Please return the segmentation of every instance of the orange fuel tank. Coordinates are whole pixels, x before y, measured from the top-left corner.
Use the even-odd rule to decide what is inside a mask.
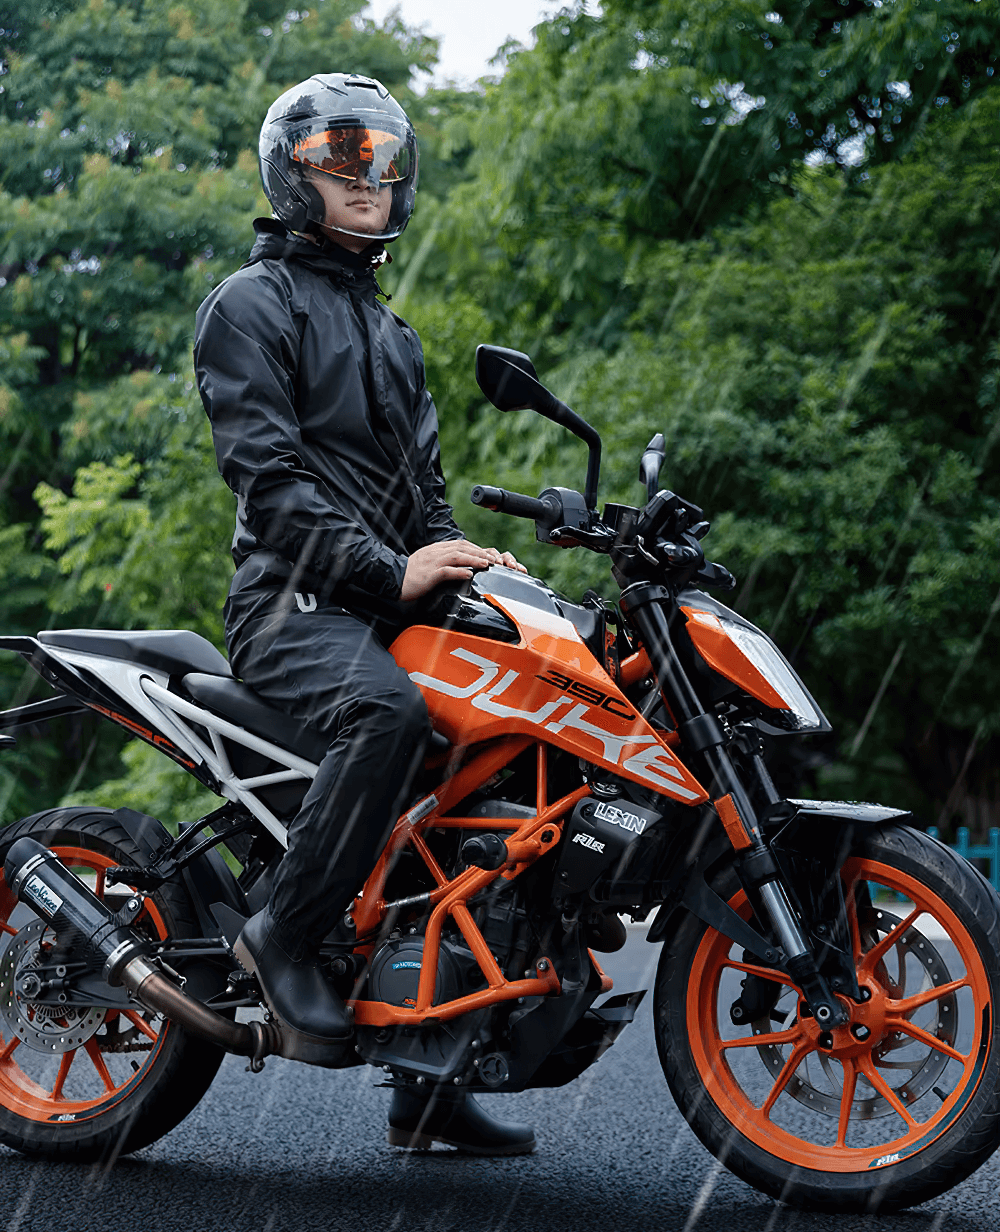
[[[687,805],[696,805],[709,799],[706,792],[652,727],[641,717],[598,662],[571,621],[554,612],[505,596],[490,594],[484,598],[513,621],[521,637],[514,644],[451,629],[417,625],[408,628],[394,641],[390,652],[423,692],[434,727],[455,744],[470,745],[504,735],[524,734],[545,741]]]

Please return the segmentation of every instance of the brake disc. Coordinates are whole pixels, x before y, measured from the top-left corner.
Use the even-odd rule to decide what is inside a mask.
[[[894,1032],[884,1037],[871,1051],[879,1071],[907,1070],[910,1076],[893,1091],[904,1104],[911,1106],[932,1087],[946,1067],[950,1058],[935,1049],[923,1057],[891,1059],[891,1054],[915,1045],[913,1039],[904,1033]],[[808,1069],[802,1066],[788,1081],[785,1092],[801,1104],[835,1118],[839,1116],[842,1084],[839,1066],[821,1053],[817,1059],[829,1086],[825,1090],[808,1080]],[[895,984],[885,972],[885,981],[894,998],[905,997],[905,956],[910,952],[923,967],[928,978],[927,987],[948,983],[952,977],[944,959],[926,936],[911,925],[895,944],[900,950],[900,985]],[[886,1099],[873,1090],[870,1096],[860,1094],[861,1085],[871,1088],[863,1075],[859,1075],[852,1110],[852,1119],[865,1120],[892,1115],[896,1112]],[[880,908],[859,910],[859,926],[875,945],[881,937],[899,927],[902,918]],[[953,994],[936,1000],[937,1023],[927,1029],[939,1039],[953,1047],[957,1029],[957,1000]],[[763,1045],[756,1050],[775,1079],[781,1072],[787,1058],[776,1045]],[[755,1035],[773,1032],[775,1028],[770,1016],[755,1020],[751,1025]]]
[[[107,1009],[102,1007],[38,1004],[17,992],[18,981],[41,963],[41,946],[46,927],[44,921],[34,920],[11,938],[0,959],[0,1020],[29,1048],[49,1055],[66,1053],[80,1047],[92,1038],[105,1020]]]

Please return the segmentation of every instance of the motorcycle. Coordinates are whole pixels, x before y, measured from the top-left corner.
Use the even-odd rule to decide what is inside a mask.
[[[625,944],[624,915],[651,922],[647,941],[661,944],[652,1020],[669,1091],[698,1137],[720,1162],[755,1188],[793,1205],[846,1212],[900,1209],[943,1193],[987,1160],[1000,1139],[998,899],[985,879],[947,848],[908,825],[909,813],[877,805],[781,798],[767,769],[765,740],[831,730],[807,688],[768,636],[706,592],[735,584],[701,549],[709,524],[698,507],[657,484],[665,447],[657,434],[640,459],[645,504],[596,506],[602,441],[595,430],[541,385],[527,355],[483,345],[475,358],[480,388],[500,411],[530,408],[573,431],[590,449],[584,493],[553,486],[536,498],[481,484],[471,494],[476,505],[533,520],[540,542],[606,554],[622,595],[615,605],[590,592],[575,604],[529,576],[494,567],[457,590],[436,593],[390,648],[423,693],[435,732],[414,797],[349,912],[323,944],[324,973],[353,1010],[353,1036],[309,1057],[324,1067],[378,1066],[388,1086],[512,1092],[568,1084],[601,1058],[634,1016],[645,990],[616,994],[597,957]],[[66,807],[44,811],[0,831],[0,1142],[52,1160],[108,1158],[143,1147],[170,1131],[205,1095],[226,1051],[247,1057],[250,1072],[291,1047],[232,948],[246,918],[265,905],[292,819],[326,749],[323,739],[257,698],[210,643],[187,631],[66,630],[0,638],[0,648],[20,653],[57,693],[0,715],[6,732],[89,708],[156,747],[225,801],[172,836],[158,820],[126,808]]]

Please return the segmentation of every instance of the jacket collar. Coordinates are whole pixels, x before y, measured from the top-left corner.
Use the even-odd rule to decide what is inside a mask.
[[[347,281],[356,279],[365,280],[365,274],[373,278],[384,252],[384,245],[379,241],[375,241],[360,253],[356,254],[324,238],[316,244],[290,231],[278,219],[261,217],[253,221],[256,239],[246,264],[252,265],[262,260],[282,259],[295,261],[318,273],[325,273]]]

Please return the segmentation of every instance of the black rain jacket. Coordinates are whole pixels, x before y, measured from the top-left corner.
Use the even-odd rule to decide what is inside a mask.
[[[220,473],[237,497],[237,521],[232,550],[237,572],[229,595],[276,586],[286,591],[316,591],[323,599],[363,613],[399,599],[408,554],[427,543],[463,537],[446,502],[435,407],[425,383],[422,349],[415,331],[375,298],[379,290],[369,254],[355,255],[333,245],[318,246],[291,233],[275,220],[257,219],[257,238],[247,263],[223,282],[204,300],[197,313],[194,352],[199,391],[211,423]]]

